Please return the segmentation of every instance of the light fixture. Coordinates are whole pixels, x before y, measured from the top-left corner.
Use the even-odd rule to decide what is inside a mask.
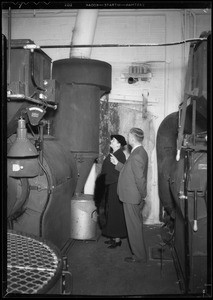
[[[128,79],[128,83],[131,84],[136,83],[138,80],[138,78],[129,77]]]
[[[27,131],[25,121],[22,117],[18,121],[17,137],[15,141],[11,147],[7,155],[9,157],[33,157],[38,156],[38,153],[35,147],[29,140],[27,137]]]
[[[12,177],[34,177],[39,175],[40,169],[38,158],[39,153],[35,147],[30,141],[27,137],[27,131],[25,121],[22,117],[18,121],[17,137],[16,139],[9,150],[8,155],[7,153],[8,161],[8,175]]]

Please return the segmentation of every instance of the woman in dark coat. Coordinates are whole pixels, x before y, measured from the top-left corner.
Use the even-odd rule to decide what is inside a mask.
[[[119,199],[117,192],[117,186],[119,173],[114,167],[110,160],[110,153],[105,159],[103,163],[102,168],[101,174],[104,176],[105,180],[104,182],[105,186],[105,203],[106,223],[102,230],[102,235],[110,238],[110,240],[104,242],[111,245],[108,248],[112,249],[118,247],[116,246],[121,246],[121,238],[127,237],[127,232],[122,202]],[[125,138],[121,135],[111,135],[111,140],[110,147],[113,154],[119,161],[123,163],[126,161],[126,157],[123,151],[123,147],[127,144]]]

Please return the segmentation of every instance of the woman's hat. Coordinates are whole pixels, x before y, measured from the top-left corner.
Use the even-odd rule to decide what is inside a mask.
[[[125,138],[121,135],[111,135],[111,141],[114,137],[121,145],[121,146],[125,146],[127,144]]]

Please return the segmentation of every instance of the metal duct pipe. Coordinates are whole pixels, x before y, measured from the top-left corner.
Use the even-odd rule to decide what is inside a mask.
[[[93,42],[95,31],[97,20],[98,13],[98,9],[80,9],[78,11],[72,37],[71,45],[79,45],[92,44]],[[70,58],[74,57],[79,58],[90,58],[92,48],[71,48],[70,53]]]

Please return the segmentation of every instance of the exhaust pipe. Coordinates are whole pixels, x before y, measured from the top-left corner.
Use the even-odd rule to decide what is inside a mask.
[[[93,44],[94,37],[98,14],[98,10],[94,9],[80,9],[78,11],[72,37],[71,45],[78,45]],[[91,54],[92,48],[71,48],[70,53],[70,58],[90,58]]]

